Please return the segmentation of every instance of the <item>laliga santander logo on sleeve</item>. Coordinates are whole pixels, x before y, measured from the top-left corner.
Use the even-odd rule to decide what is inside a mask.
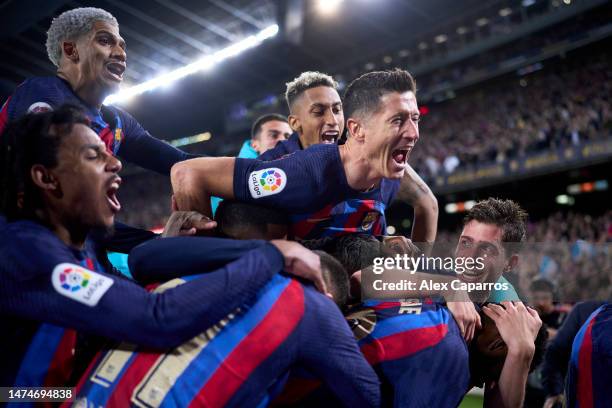
[[[46,112],[53,111],[53,108],[48,103],[40,101],[41,102],[36,102],[31,105],[30,106],[27,111],[27,113],[41,113]]]
[[[113,284],[113,279],[75,264],[67,263],[61,263],[54,268],[52,274],[52,285],[59,294],[85,304],[92,307],[96,306],[100,299]]]
[[[276,168],[269,168],[252,172],[249,176],[248,185],[251,196],[255,199],[280,193],[285,188],[287,181],[286,173],[282,169]]]

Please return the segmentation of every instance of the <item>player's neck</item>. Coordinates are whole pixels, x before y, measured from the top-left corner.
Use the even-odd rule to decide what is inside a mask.
[[[70,247],[81,250],[84,248],[86,238],[89,232],[89,228],[84,227],[81,225],[74,225],[75,223],[61,216],[53,211],[45,210],[39,210],[36,214],[42,223],[48,227],[63,243]]]
[[[60,68],[57,73],[57,76],[68,82],[73,92],[84,102],[89,106],[100,109],[104,100],[107,95],[97,84],[90,81],[86,81],[84,77],[76,70],[69,72],[67,70]]]
[[[344,145],[339,146],[340,155],[347,179],[348,185],[355,190],[362,191],[367,191],[379,185],[382,177],[375,172],[360,151],[359,146],[353,146],[349,139]]]

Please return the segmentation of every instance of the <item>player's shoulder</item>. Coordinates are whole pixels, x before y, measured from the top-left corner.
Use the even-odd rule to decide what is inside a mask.
[[[22,220],[7,223],[2,230],[0,242],[0,246],[5,253],[10,253],[13,261],[20,265],[23,269],[24,274],[31,273],[39,273],[46,272],[48,268],[54,266],[62,261],[70,262],[75,259],[69,248],[56,236],[47,228],[35,222]]]
[[[71,92],[66,83],[61,78],[54,76],[49,77],[32,77],[27,79],[17,87],[11,97],[11,105],[14,110],[12,113],[17,116],[27,113],[37,113],[51,110],[57,105],[62,103]]]

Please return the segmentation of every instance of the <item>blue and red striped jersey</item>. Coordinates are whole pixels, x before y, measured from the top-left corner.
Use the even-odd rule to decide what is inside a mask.
[[[457,406],[469,389],[470,377],[468,348],[452,316],[446,307],[436,302],[414,300],[393,302],[369,301],[347,315],[360,348],[367,361],[374,366],[382,381],[383,399],[385,405],[400,407],[448,407]]]
[[[241,257],[233,250],[234,260],[185,284],[158,294],[149,293],[137,284],[102,268],[95,258],[95,244],[90,240],[82,250],[69,247],[43,225],[30,221],[18,221],[5,224],[0,230],[0,312],[4,328],[0,343],[0,384],[26,386],[65,385],[70,374],[71,358],[81,359],[83,354],[74,355],[75,335],[73,329],[83,334],[159,348],[175,347],[210,327],[239,306],[252,299],[270,278],[282,270],[284,263],[283,255],[269,243],[257,242],[241,247],[243,251]],[[217,240],[209,242],[212,251],[218,242],[223,248],[230,240]]]
[[[276,275],[258,294],[256,300],[243,306],[213,327],[175,349],[164,353],[147,350],[124,344],[99,356],[79,385],[77,391],[77,400],[98,406],[128,406],[182,407],[199,406],[215,407],[226,406],[266,406],[291,367],[304,367],[318,376],[349,406],[376,406],[379,402],[379,384],[375,373],[363,358],[342,315],[334,303],[311,288],[283,275]],[[171,286],[193,277],[168,282]]]
[[[128,113],[118,108],[111,106],[103,106],[101,110],[96,107],[89,106],[74,93],[69,83],[56,76],[51,77],[36,77],[28,79],[18,86],[13,94],[4,104],[0,112],[0,135],[8,123],[28,113],[51,110],[67,103],[79,106],[83,108],[91,121],[91,126],[104,142],[110,152],[121,157],[130,162],[162,174],[169,174],[171,166],[175,163],[189,158],[194,157],[153,137]]]
[[[290,233],[294,238],[309,239],[353,233],[363,233],[375,235],[384,235],[386,228],[384,212],[399,188],[399,180],[383,179],[379,187],[366,192],[357,191],[351,188],[348,184],[337,145],[319,144],[304,150],[299,150],[274,161],[263,161],[256,159],[236,159],[234,174],[234,195],[239,200],[274,207],[286,212],[290,217],[291,222]]]
[[[571,408],[605,408],[612,407],[612,395],[610,388],[612,381],[612,304],[608,303],[594,311],[578,332],[573,343],[567,376],[566,391],[567,406]]]

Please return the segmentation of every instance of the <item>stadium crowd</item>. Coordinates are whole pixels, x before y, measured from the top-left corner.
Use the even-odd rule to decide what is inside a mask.
[[[549,69],[519,78],[514,77],[469,91],[452,100],[431,106],[422,123],[422,139],[413,157],[413,165],[427,177],[452,173],[459,168],[473,168],[478,165],[496,162],[500,163],[512,158],[520,158],[530,153],[576,145],[586,142],[608,138],[612,135],[612,112],[610,101],[612,90],[612,61],[609,54],[595,56],[586,61],[573,61],[557,69]]]
[[[257,157],[196,157],[153,138],[129,113],[101,102],[121,84],[127,53],[117,20],[103,9],[77,8],[55,17],[47,34],[48,57],[59,68],[55,77],[27,79],[3,106],[0,117],[0,314],[5,332],[0,350],[0,385],[19,387],[75,386],[68,397],[85,406],[256,406],[281,405],[376,407],[456,407],[472,387],[483,387],[485,406],[520,407],[528,396],[528,375],[541,363],[548,336],[572,342],[565,393],[569,407],[608,406],[611,402],[609,352],[612,347],[612,305],[605,303],[581,319],[570,336],[558,335],[564,328],[538,293],[556,284],[565,296],[609,296],[610,253],[600,244],[609,243],[612,211],[598,218],[575,214],[558,214],[528,226],[528,215],[518,202],[491,198],[480,201],[467,211],[459,236],[453,238],[455,259],[480,259],[483,267],[460,271],[442,267],[411,272],[416,288],[392,286],[377,296],[368,296],[378,259],[403,255],[414,259],[429,256],[438,237],[438,204],[428,185],[407,162],[414,149],[432,155],[425,142],[414,148],[420,136],[416,84],[410,73],[401,69],[368,72],[352,80],[341,100],[334,78],[318,72],[304,72],[287,84],[288,119],[275,118],[295,133]],[[504,87],[454,102],[455,114],[443,106],[430,117],[434,142],[456,149],[456,165],[470,165],[509,154],[526,154],[534,148],[550,148],[597,138],[610,122],[605,79],[609,69],[605,62],[557,76],[535,76],[525,92],[515,93]],[[385,208],[398,199],[414,209],[411,237],[387,236]],[[123,219],[142,226],[169,214],[161,236],[118,222],[122,183],[134,185],[124,197],[137,213]],[[122,180],[120,157],[161,175]],[[527,276],[533,309],[518,296],[509,278],[517,270]],[[129,277],[109,261],[109,252],[128,254]],[[405,268],[390,266],[384,279],[406,275]],[[539,242],[554,240],[536,263]],[[211,196],[223,198],[213,217]],[[577,89],[587,74],[598,78]],[[502,147],[494,151],[482,134]],[[575,287],[563,279],[573,273]],[[338,141],[346,128],[348,136],[342,145]],[[435,157],[445,168],[448,157]],[[262,136],[254,125],[252,139]],[[534,283],[535,276],[551,283]]]

